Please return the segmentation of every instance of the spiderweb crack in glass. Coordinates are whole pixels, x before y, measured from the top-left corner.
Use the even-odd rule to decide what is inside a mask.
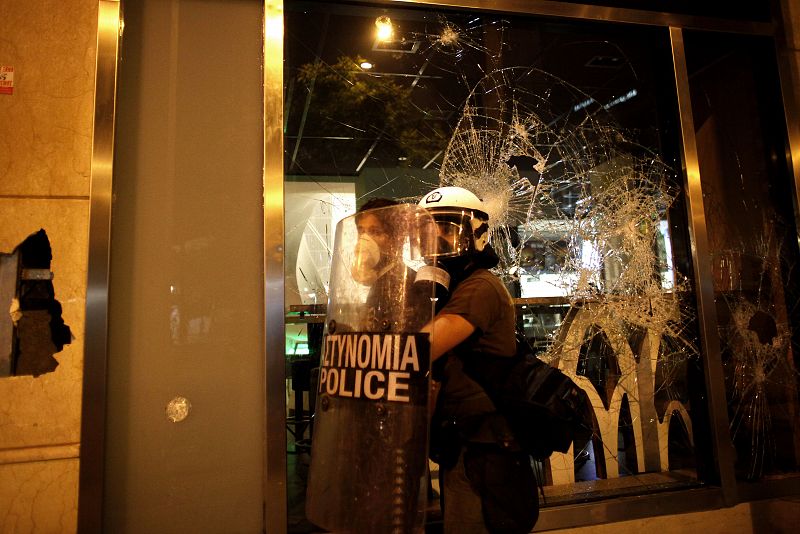
[[[533,238],[554,247],[553,241],[542,234],[542,228],[562,227],[567,248],[557,281],[564,295],[571,295],[572,307],[583,315],[582,321],[604,335],[619,363],[617,379],[609,384],[614,396],[600,404],[594,403],[605,453],[611,464],[617,463],[617,431],[612,427],[623,401],[627,402],[631,427],[648,434],[659,430],[654,417],[643,423],[639,419],[643,411],[639,380],[642,366],[649,369],[648,380],[654,382],[657,363],[662,367],[660,387],[670,399],[671,379],[678,373],[670,371],[698,352],[686,329],[694,316],[691,308],[681,302],[679,295],[689,289],[687,280],[664,279],[658,274],[669,271],[658,253],[657,240],[665,213],[675,196],[666,179],[671,170],[653,153],[627,140],[603,106],[591,105],[559,111],[550,101],[586,102],[590,98],[566,82],[538,69],[506,68],[487,75],[473,88],[442,160],[439,183],[467,188],[483,199],[490,217],[492,242],[502,261],[496,272],[507,281],[515,280],[528,269],[520,263],[524,244]],[[542,357],[580,381],[577,356],[587,341],[584,335],[572,336],[562,331],[563,325]],[[658,341],[657,346],[637,362],[628,341],[635,330],[643,330]],[[640,455],[638,465],[628,471],[643,472],[646,468]],[[617,472],[617,465],[606,465],[609,475]],[[635,440],[638,446],[649,437],[639,434]],[[568,192],[575,202],[563,202]]]
[[[778,405],[786,390],[794,390],[798,374],[790,357],[791,333],[787,319],[774,304],[776,293],[781,291],[781,240],[776,238],[772,229],[765,225],[764,236],[758,244],[753,263],[760,263],[755,294],[741,290],[725,295],[724,301],[730,313],[730,321],[720,329],[723,342],[724,363],[728,388],[731,437],[736,442],[749,442],[750,454],[745,460],[747,478],[754,479],[760,478],[775,451],[776,444],[773,438],[772,406]],[[741,250],[725,250],[721,255],[723,262],[741,264],[744,246]],[[729,282],[735,283],[740,273],[734,273]]]

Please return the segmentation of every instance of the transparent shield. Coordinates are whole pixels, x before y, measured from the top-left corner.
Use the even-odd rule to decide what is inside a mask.
[[[426,282],[416,283],[416,271],[423,263],[419,256],[418,220],[427,216],[424,210],[410,205],[399,205],[362,212],[344,219],[337,225],[330,281],[330,295],[319,375],[306,508],[309,520],[320,527],[337,532],[414,532],[423,529],[427,457],[428,403],[430,364],[428,335],[419,331],[432,317],[431,285]]]

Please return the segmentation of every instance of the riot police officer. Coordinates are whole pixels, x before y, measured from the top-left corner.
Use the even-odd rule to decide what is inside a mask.
[[[515,311],[511,296],[499,278],[489,270],[500,262],[489,242],[489,218],[483,202],[471,192],[459,187],[441,187],[425,195],[418,205],[428,210],[433,228],[420,232],[429,242],[428,252],[423,251],[430,271],[444,271],[438,274],[426,272],[424,278],[435,279],[448,286],[445,301],[431,323],[424,328],[430,335],[434,375],[441,383],[431,427],[431,455],[440,465],[445,533],[530,532],[538,515],[536,487],[529,456],[521,450],[505,420],[481,386],[465,372],[464,367],[470,358],[510,358],[516,354]]]

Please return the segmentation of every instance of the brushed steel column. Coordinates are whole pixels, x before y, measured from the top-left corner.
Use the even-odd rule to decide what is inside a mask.
[[[682,28],[669,27],[670,33],[683,146],[682,161],[686,175],[686,193],[698,315],[710,419],[712,444],[717,454],[716,461],[725,503],[731,505],[737,502],[734,466],[735,453],[730,435],[716,310],[711,261],[711,252],[708,238],[692,108]]]
[[[89,225],[89,249],[87,283],[84,364],[82,402],[78,519],[78,532],[102,532],[102,524],[106,401],[106,373],[111,208],[114,149],[114,134],[119,42],[123,29],[119,0],[99,0],[98,17],[95,90]]]

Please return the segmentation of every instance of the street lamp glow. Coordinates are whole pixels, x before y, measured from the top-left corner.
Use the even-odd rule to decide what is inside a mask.
[[[378,16],[375,21],[375,25],[377,29],[377,39],[380,41],[387,41],[392,37],[393,33],[393,26],[391,21],[388,16]]]

